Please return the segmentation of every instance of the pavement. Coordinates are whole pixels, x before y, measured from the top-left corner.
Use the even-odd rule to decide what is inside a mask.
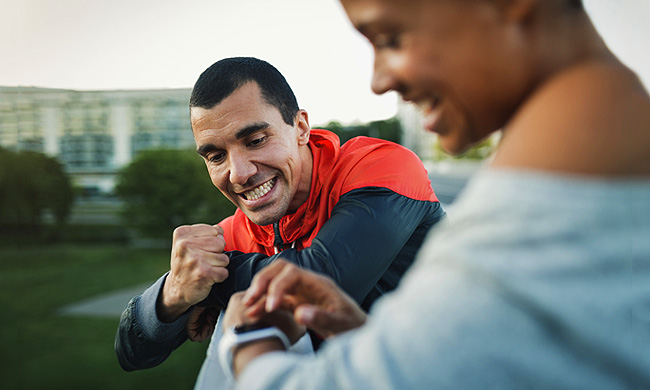
[[[92,297],[76,303],[63,307],[59,310],[59,314],[65,316],[86,316],[112,318],[119,318],[122,312],[131,298],[142,293],[148,287],[155,281],[149,283],[118,290]]]

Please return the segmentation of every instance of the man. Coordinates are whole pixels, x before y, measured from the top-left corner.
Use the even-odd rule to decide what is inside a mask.
[[[123,313],[115,344],[119,362],[126,371],[158,365],[189,336],[195,341],[211,336],[219,306],[224,308],[232,294],[248,287],[254,274],[280,256],[298,265],[333,277],[366,311],[380,295],[395,288],[401,276],[410,265],[427,232],[445,214],[435,196],[422,163],[412,152],[394,143],[363,137],[356,138],[341,146],[333,132],[310,129],[307,112],[299,108],[294,95],[283,76],[270,64],[254,58],[228,58],[214,64],[197,79],[190,101],[192,127],[198,153],[203,157],[213,184],[238,207],[237,213],[216,225],[181,226],[174,231],[170,271],[142,294],[131,301]],[[214,361],[207,359],[199,383],[211,383]]]
[[[469,184],[454,204],[454,218],[430,235],[417,260],[396,291],[377,302],[369,317],[330,280],[280,260],[258,274],[248,292],[233,295],[224,319],[225,334],[221,344],[224,366],[234,371],[241,389],[438,389],[633,389],[650,388],[648,313],[650,267],[650,97],[637,77],[608,50],[579,1],[573,0],[341,0],[352,24],[373,43],[376,55],[372,89],[379,94],[393,89],[422,107],[426,129],[436,132],[447,151],[458,152],[501,128],[504,135],[493,160]],[[293,340],[298,325],[306,325],[324,335],[333,335],[313,357],[299,359],[283,353],[265,354],[285,348],[277,328],[232,332],[231,327],[256,321],[276,323],[265,315],[282,309],[291,311],[296,324],[275,324]]]

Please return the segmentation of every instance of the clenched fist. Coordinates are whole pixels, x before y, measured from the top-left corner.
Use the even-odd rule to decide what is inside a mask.
[[[226,267],[229,263],[229,257],[224,254],[225,242],[222,228],[217,225],[198,224],[189,226],[181,226],[175,229],[173,236],[173,243],[171,255],[171,269],[164,283],[162,294],[159,298],[157,305],[158,317],[164,322],[172,322],[177,319],[192,306],[206,298],[211,290],[213,284],[222,282],[229,276]]]

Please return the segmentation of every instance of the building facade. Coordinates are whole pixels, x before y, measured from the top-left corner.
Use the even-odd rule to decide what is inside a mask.
[[[86,91],[24,87],[0,87],[0,147],[16,151],[27,150],[41,152],[59,159],[77,186],[89,193],[111,194],[117,171],[132,160],[140,151],[157,148],[193,148],[194,142],[190,126],[188,105],[191,89],[129,90],[101,91]]]

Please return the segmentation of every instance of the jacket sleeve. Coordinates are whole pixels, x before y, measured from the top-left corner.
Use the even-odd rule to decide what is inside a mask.
[[[289,249],[272,256],[254,253],[229,252],[230,258],[229,270],[231,277],[222,283],[214,285],[210,295],[203,304],[213,304],[224,306],[233,293],[247,288],[256,272],[280,257],[306,268],[329,276],[360,304],[374,288],[382,289],[380,279],[391,273],[396,275],[390,280],[384,280],[390,286],[383,286],[386,291],[395,287],[399,278],[412,262],[416,252],[430,227],[444,217],[445,213],[438,202],[414,200],[385,188],[367,187],[352,191],[342,196],[334,208],[331,217],[323,226],[309,247],[301,250]]]
[[[141,294],[131,299],[121,316],[114,346],[120,366],[126,371],[149,368],[153,367],[163,362],[171,353],[175,349],[183,343],[187,338],[185,327],[189,312],[172,323],[164,323],[159,320],[156,313],[156,302],[167,273]]]

